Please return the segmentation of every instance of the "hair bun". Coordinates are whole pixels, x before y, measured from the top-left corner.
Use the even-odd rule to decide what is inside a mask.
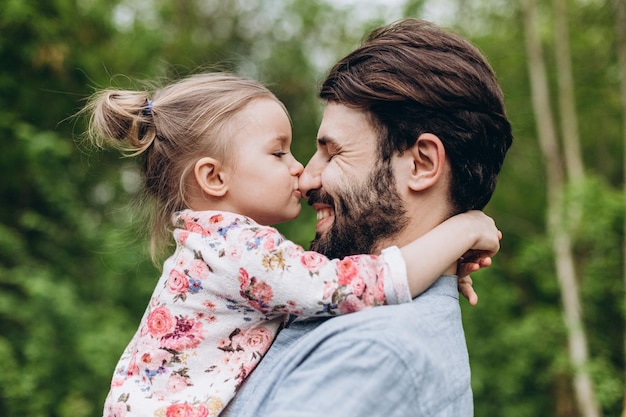
[[[143,153],[153,142],[156,136],[156,130],[154,125],[153,102],[147,98],[146,92],[141,92],[122,90],[105,90],[94,95],[89,101],[87,108],[91,110],[91,115],[88,134],[91,142],[100,147],[112,147],[120,150],[129,156],[133,156]]]

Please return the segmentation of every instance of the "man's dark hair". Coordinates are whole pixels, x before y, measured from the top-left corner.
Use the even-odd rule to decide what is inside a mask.
[[[384,161],[389,160],[395,152],[403,152],[413,146],[421,133],[433,133],[442,141],[452,170],[450,197],[456,213],[472,209],[482,209],[491,198],[506,153],[512,142],[511,126],[506,116],[503,95],[491,67],[478,49],[460,36],[450,33],[429,22],[416,19],[407,19],[376,29],[370,33],[359,47],[338,62],[330,71],[320,90],[320,98],[367,112],[380,136],[380,158]]]

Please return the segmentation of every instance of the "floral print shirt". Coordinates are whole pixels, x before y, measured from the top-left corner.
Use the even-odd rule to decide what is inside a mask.
[[[144,416],[157,417],[202,417],[218,415],[235,394],[243,381],[268,350],[281,324],[292,315],[303,317],[326,316],[349,313],[373,306],[411,301],[405,274],[390,274],[391,262],[403,262],[399,250],[394,247],[386,249],[381,256],[361,255],[331,260],[316,252],[307,251],[284,238],[276,229],[260,225],[244,216],[226,212],[186,210],[173,215],[176,252],[165,262],[162,273],[137,331],[118,362],[104,409],[104,417]]]

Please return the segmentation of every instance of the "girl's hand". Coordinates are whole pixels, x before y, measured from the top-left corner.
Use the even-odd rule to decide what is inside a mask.
[[[459,276],[458,283],[458,290],[468,301],[470,305],[475,306],[478,302],[478,296],[473,287],[473,282],[469,274],[492,265],[492,259],[486,253],[478,251],[469,251],[464,257],[459,260],[457,275]]]

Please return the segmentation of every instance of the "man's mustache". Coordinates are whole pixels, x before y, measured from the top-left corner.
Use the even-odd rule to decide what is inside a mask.
[[[316,190],[311,190],[308,194],[308,205],[311,206],[316,203],[325,204],[329,205],[334,207],[334,199],[327,193],[319,189],[314,189]]]

